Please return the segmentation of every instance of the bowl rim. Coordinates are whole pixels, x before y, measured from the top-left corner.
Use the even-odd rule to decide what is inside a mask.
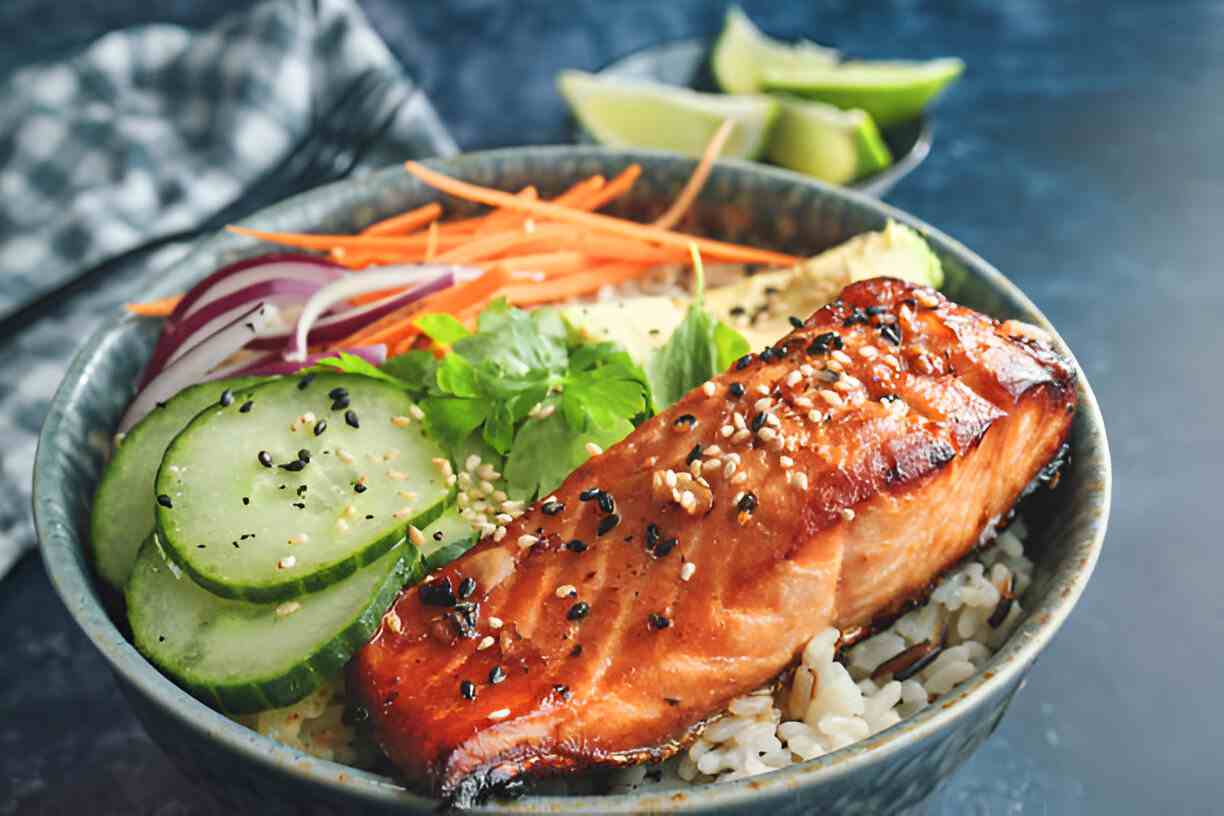
[[[917,116],[917,132],[912,146],[902,155],[893,157],[893,162],[885,168],[842,185],[836,186],[866,194],[876,198],[883,198],[903,179],[919,166],[928,156],[932,148],[935,132],[934,118],[926,111]],[[691,37],[663,41],[637,48],[619,55],[593,72],[598,75],[621,76],[633,69],[636,62],[677,53],[690,59],[690,54],[703,61],[714,44],[709,38]],[[582,126],[570,114],[571,125],[574,133],[582,133]]]
[[[759,797],[784,794],[848,774],[886,758],[968,716],[978,705],[1018,681],[1066,619],[1082,593],[1103,548],[1111,501],[1112,470],[1104,423],[1097,400],[1078,362],[1058,337],[1076,369],[1080,400],[1078,422],[1084,422],[1098,457],[1098,496],[1089,531],[1072,544],[1073,559],[1052,577],[1050,589],[982,670],[956,688],[956,695],[856,744],[761,776],[685,789],[592,796],[532,796],[472,811],[513,813],[691,811],[707,808],[749,806]],[[105,355],[121,326],[136,319],[126,314],[108,319],[79,347],[50,404],[35,457],[32,501],[40,551],[53,586],[69,613],[121,680],[174,719],[266,770],[288,772],[334,793],[378,804],[436,806],[437,801],[409,791],[390,778],[310,756],[246,728],[185,693],[141,656],[108,616],[97,595],[89,565],[58,553],[85,546],[48,507],[63,454],[50,443],[66,421],[65,405],[74,402],[99,355]],[[952,238],[916,218],[863,193],[826,184],[789,171],[742,161],[723,161],[726,168],[765,176],[779,183],[813,187],[916,229],[938,252],[955,256],[993,289],[1011,299],[1057,337],[1055,329],[1029,299],[994,267]],[[558,145],[498,149],[422,161],[437,170],[462,172],[464,160],[488,161],[529,156],[548,159],[595,157],[612,161],[691,161],[664,152]],[[289,220],[314,198],[365,185],[375,185],[403,169],[397,166],[356,179],[338,182],[289,198],[244,220],[248,225],[271,227],[284,218]],[[200,242],[184,260],[211,257],[247,242],[220,232]],[[183,285],[171,276],[154,289],[167,292]]]

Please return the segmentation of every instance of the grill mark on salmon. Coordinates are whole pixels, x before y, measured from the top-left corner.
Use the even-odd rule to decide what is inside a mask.
[[[394,605],[399,632],[384,627],[353,661],[352,686],[371,712],[376,737],[409,782],[460,805],[526,775],[661,760],[681,749],[735,697],[770,683],[791,666],[809,638],[830,625],[859,637],[925,596],[934,580],[970,552],[991,522],[1005,514],[1064,445],[1076,403],[1074,370],[1057,352],[1031,337],[910,283],[875,278],[853,285],[767,352],[715,378],[714,397],[698,389],[577,470],[554,493],[567,509],[551,517],[535,506],[509,526],[502,542],[487,540],[428,579],[458,584],[466,575],[487,575],[490,559],[514,565],[500,580],[477,589],[479,635],[494,634],[497,644],[478,651],[479,638],[437,637],[446,609],[424,603],[420,586],[405,590]],[[621,524],[601,537],[596,530],[605,513],[578,494],[595,485],[613,494]],[[692,479],[686,459],[696,444],[719,447],[720,466]],[[659,558],[645,547],[648,522],[679,543]],[[854,310],[876,307],[868,323],[843,324]],[[698,418],[695,429],[676,431],[673,421],[685,413]],[[476,700],[465,699],[457,690],[464,679],[477,685]],[[568,611],[579,599],[590,606],[586,617],[572,619]],[[582,554],[565,549],[571,537],[589,544]],[[558,598],[556,587],[576,586],[577,597]],[[525,533],[542,538],[526,550],[517,543]],[[508,675],[498,684],[487,682],[495,665]],[[685,560],[697,566],[688,581],[680,579]],[[746,386],[742,398],[729,396],[732,381]],[[733,474],[724,468],[731,452],[739,456]],[[490,630],[488,617],[502,617],[502,630]]]

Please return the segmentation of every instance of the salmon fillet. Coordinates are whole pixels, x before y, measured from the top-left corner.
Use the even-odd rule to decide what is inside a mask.
[[[735,697],[767,685],[794,663],[807,640],[832,624],[852,639],[926,595],[934,580],[981,542],[1064,445],[1076,404],[1074,370],[1024,324],[999,322],[948,301],[933,290],[888,278],[855,283],[771,348],[747,357],[579,468],[547,499],[420,585],[403,591],[375,637],[354,660],[351,685],[368,709],[377,740],[410,782],[461,805],[524,775],[662,760],[680,750]]]

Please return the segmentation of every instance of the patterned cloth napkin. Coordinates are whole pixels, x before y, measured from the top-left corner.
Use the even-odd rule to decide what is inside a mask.
[[[228,18],[203,33],[165,25],[147,25],[106,35],[70,61],[22,69],[0,87],[0,442],[0,578],[34,541],[29,511],[31,472],[36,439],[50,399],[76,346],[120,303],[138,296],[187,246],[171,245],[116,269],[90,290],[55,297],[53,305],[40,307],[36,320],[12,319],[14,312],[68,283],[93,266],[151,240],[188,229],[241,197],[252,183],[281,160],[310,129],[312,113],[341,93],[362,72],[379,71],[413,91],[397,62],[351,0],[275,0]],[[410,92],[390,128],[363,160],[366,169],[409,158],[455,153],[456,148],[424,94]]]

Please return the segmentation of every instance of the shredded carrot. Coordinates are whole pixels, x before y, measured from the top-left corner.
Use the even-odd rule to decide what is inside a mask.
[[[734,128],[734,121],[729,119],[722,123],[711,139],[694,171],[673,203],[665,213],[654,221],[654,226],[664,229],[671,229],[687,213],[703,187],[718,156]]]
[[[126,305],[127,311],[133,314],[149,317],[168,317],[173,311],[181,299],[181,294],[156,300],[140,303],[131,303]]]
[[[565,250],[561,251],[521,255],[502,259],[480,265],[488,269],[495,265],[500,265],[512,271],[526,271],[537,272],[548,278],[580,271],[591,263],[590,256],[580,252]]]
[[[641,174],[641,166],[635,163],[628,166],[603,188],[592,193],[582,201],[574,205],[576,209],[591,211],[600,209],[629,191]]]
[[[527,217],[519,211],[500,208],[484,216],[484,222],[474,230],[472,234],[479,235],[488,234],[521,225]],[[529,186],[518,192],[517,197],[525,200],[532,201],[539,200],[538,190],[533,186]]]
[[[335,234],[317,234],[274,232],[261,231],[230,224],[226,229],[233,233],[270,242],[283,244],[300,248],[326,251],[339,248],[349,251],[421,252],[426,248],[427,236],[419,233],[409,236],[359,236]],[[439,236],[439,248],[451,248],[462,245],[467,239],[463,236]]]
[[[435,258],[438,248],[438,226],[436,221],[430,224],[429,229],[424,257],[424,261],[431,261]]]
[[[499,207],[518,208],[539,216],[641,240],[650,241],[669,246],[687,247],[690,242],[695,243],[706,258],[731,263],[749,263],[788,266],[798,263],[799,259],[790,255],[691,236],[597,213],[579,211],[547,202],[525,202],[511,194],[462,181],[431,170],[414,161],[409,161],[405,164],[409,172],[425,183],[451,196]]]
[[[552,203],[564,206],[581,207],[584,201],[595,196],[606,184],[605,178],[601,175],[595,175],[576,183],[551,201]]]
[[[557,302],[592,294],[605,286],[621,283],[641,275],[650,265],[619,263],[592,267],[586,271],[538,283],[509,285],[499,291],[496,296],[504,297],[514,306],[531,306]]]
[[[442,206],[435,201],[425,205],[377,222],[363,229],[360,234],[365,235],[389,235],[408,234],[428,224],[435,222],[442,214]]]

